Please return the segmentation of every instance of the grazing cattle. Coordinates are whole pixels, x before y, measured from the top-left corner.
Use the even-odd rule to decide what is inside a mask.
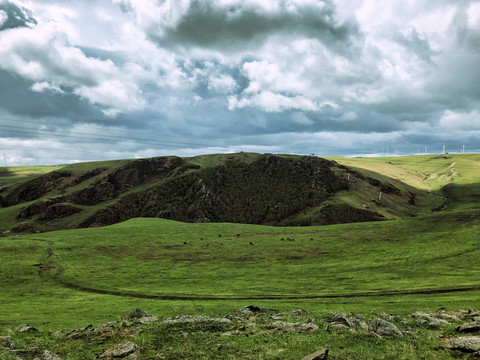
[[[251,243],[250,241],[249,245],[253,245],[252,241]]]

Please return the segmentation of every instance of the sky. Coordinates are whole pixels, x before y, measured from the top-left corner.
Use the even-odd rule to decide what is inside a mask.
[[[429,154],[442,153],[444,144],[447,152],[480,152],[480,1],[458,0],[215,0],[206,1],[191,0],[0,0],[0,166],[70,163],[84,161],[150,157],[167,155],[188,156],[212,153],[251,152],[354,156]]]

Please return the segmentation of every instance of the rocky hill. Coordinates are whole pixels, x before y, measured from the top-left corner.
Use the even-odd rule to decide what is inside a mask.
[[[292,156],[249,154],[224,155],[207,164],[194,158],[162,157],[110,163],[96,164],[101,166],[73,165],[46,174],[21,184],[0,189],[1,219],[5,227],[0,230],[25,231],[36,231],[109,225],[135,217],[157,217],[187,222],[228,222],[275,225],[316,225],[351,222],[382,220],[389,217],[402,217],[405,213],[414,214],[417,194],[412,188],[398,182],[370,177],[331,161],[311,156]],[[374,194],[370,205],[357,205],[339,200],[338,195],[360,186],[364,194]],[[382,199],[375,199],[379,192],[384,194]]]

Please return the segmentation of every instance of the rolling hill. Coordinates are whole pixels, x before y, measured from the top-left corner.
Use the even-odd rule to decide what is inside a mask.
[[[0,231],[29,232],[102,226],[116,223],[137,217],[155,217],[186,222],[226,222],[271,225],[319,225],[404,218],[430,212],[442,204],[441,196],[424,188],[415,187],[415,183],[408,184],[389,176],[364,169],[354,169],[333,161],[309,156],[295,156],[239,153],[228,155],[213,155],[190,158],[166,157],[132,160],[86,163],[70,165],[22,182],[16,176],[3,177],[4,186],[0,191]]]

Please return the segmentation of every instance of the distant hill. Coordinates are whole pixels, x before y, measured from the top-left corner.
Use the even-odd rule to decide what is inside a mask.
[[[380,174],[366,168],[345,166],[333,161],[311,156],[297,156],[240,153],[224,155],[208,155],[191,158],[161,157],[145,159],[75,164],[23,181],[13,176],[14,172],[5,170],[0,191],[0,231],[42,231],[110,225],[135,217],[156,217],[187,222],[227,222],[272,225],[317,225],[402,218],[428,213],[443,204],[443,197],[427,188],[417,187],[384,174]]]

